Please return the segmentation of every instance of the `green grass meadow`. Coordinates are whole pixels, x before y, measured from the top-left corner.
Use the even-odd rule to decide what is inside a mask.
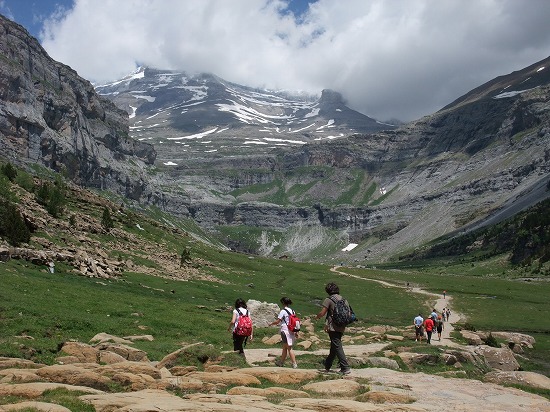
[[[23,261],[14,260],[0,264],[0,276],[2,287],[0,291],[0,355],[26,358],[52,364],[62,343],[69,340],[87,342],[97,333],[104,332],[119,336],[149,334],[154,336],[154,342],[136,342],[135,346],[148,352],[150,358],[157,361],[185,343],[202,342],[224,350],[231,350],[231,337],[227,330],[233,304],[237,297],[277,303],[282,296],[290,296],[300,316],[304,317],[318,313],[320,302],[325,298],[324,285],[330,281],[335,281],[352,304],[360,320],[359,325],[385,324],[395,326],[408,326],[416,313],[429,310],[433,301],[404,289],[390,288],[368,280],[342,276],[331,272],[328,266],[267,259],[202,247],[202,253],[213,264],[203,269],[220,281],[180,281],[127,272],[116,280],[99,280],[75,275],[69,266],[57,264],[55,274]],[[356,269],[342,268],[356,276],[381,279],[400,284],[410,283],[436,293],[446,290],[453,299],[453,309],[468,316],[464,321],[480,330],[507,330],[535,334],[539,342],[532,354],[541,362],[550,360],[550,324],[545,314],[549,312],[550,283],[512,280],[484,276],[432,273],[428,271],[376,269]],[[262,347],[260,338],[277,333],[275,328],[257,330],[253,347]]]

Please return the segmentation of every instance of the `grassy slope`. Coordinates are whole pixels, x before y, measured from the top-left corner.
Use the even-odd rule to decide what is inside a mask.
[[[111,248],[112,236],[99,233],[86,235],[100,242],[111,258],[130,257],[145,267],[160,267],[151,255],[166,251],[176,257],[184,245],[190,248],[195,273],[203,279],[217,279],[212,281],[192,279],[185,281],[127,272],[115,280],[106,281],[75,276],[70,267],[57,263],[55,275],[27,262],[14,260],[0,265],[0,356],[21,356],[49,363],[53,361],[62,342],[73,339],[86,342],[97,333],[105,332],[120,336],[151,333],[155,338],[154,342],[140,342],[135,345],[146,350],[152,359],[159,359],[185,342],[204,341],[222,349],[230,349],[230,337],[226,330],[232,305],[237,297],[277,303],[281,296],[290,296],[301,317],[319,311],[319,302],[325,297],[324,284],[333,280],[340,284],[342,292],[352,303],[363,324],[409,325],[413,316],[420,310],[427,310],[432,303],[404,290],[384,287],[372,282],[333,274],[328,266],[260,258],[225,251],[196,240],[181,231],[173,231],[173,226],[183,227],[187,224],[170,218],[171,224],[165,224],[165,217],[156,209],[150,217],[136,213],[128,213],[128,221],[116,220],[117,228],[133,235],[126,240],[119,238],[115,248]],[[544,362],[550,360],[550,327],[546,315],[549,311],[550,282],[508,279],[513,273],[505,261],[494,259],[483,262],[454,264],[440,260],[393,268],[365,269],[347,269],[358,275],[417,285],[437,293],[446,290],[454,299],[453,303],[456,310],[467,315],[469,323],[480,329],[536,332],[540,343],[533,355]],[[86,200],[84,208],[82,199],[70,198],[68,210],[84,212],[94,219],[99,219],[105,203]],[[51,231],[39,234],[55,242],[73,241],[74,235],[53,230],[63,225],[52,225]],[[145,253],[137,249],[132,240],[137,236],[154,251]],[[276,333],[275,328],[258,332],[259,337]],[[140,230],[135,227],[136,222],[146,230]],[[262,346],[258,338],[252,345]]]

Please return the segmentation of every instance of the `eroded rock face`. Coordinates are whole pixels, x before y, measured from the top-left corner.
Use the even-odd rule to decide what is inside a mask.
[[[142,165],[154,163],[156,155],[151,145],[128,138],[128,115],[112,103],[100,97],[89,82],[83,79],[71,68],[51,59],[36,39],[30,36],[24,28],[0,15],[0,52],[3,57],[0,61],[0,145],[0,151],[9,155],[16,162],[27,161],[40,164],[57,171],[64,171],[72,180],[83,185],[112,190],[138,199],[144,189],[140,168],[130,165],[129,159]]]

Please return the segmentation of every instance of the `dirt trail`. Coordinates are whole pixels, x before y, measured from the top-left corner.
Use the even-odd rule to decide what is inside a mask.
[[[437,345],[441,345],[453,347],[461,347],[461,346],[452,341],[450,337],[451,332],[454,330],[453,323],[459,322],[463,315],[454,311],[451,303],[453,298],[447,295],[444,297],[439,294],[432,293],[417,287],[412,287],[396,284],[381,280],[369,278],[365,278],[360,276],[354,275],[338,270],[339,266],[331,267],[331,271],[340,275],[366,281],[375,282],[388,287],[406,289],[413,293],[424,295],[430,298],[429,301],[430,312],[426,313],[426,308],[420,310],[425,319],[431,313],[431,309],[435,308],[438,313],[441,313],[444,308],[449,308],[451,311],[451,315],[449,321],[445,322],[441,337],[441,341],[438,340],[436,332],[432,337],[432,344]],[[417,315],[415,313],[411,315],[411,325],[412,323],[412,319]]]

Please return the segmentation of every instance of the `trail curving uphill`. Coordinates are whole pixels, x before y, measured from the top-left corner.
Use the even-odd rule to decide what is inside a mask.
[[[445,298],[439,294],[432,293],[417,287],[409,287],[377,279],[361,277],[361,276],[350,274],[339,270],[340,266],[333,266],[330,270],[334,273],[344,276],[371,282],[375,282],[382,285],[395,288],[406,289],[413,293],[424,295],[430,298],[429,303],[430,310],[435,308],[438,313],[441,313],[444,308],[449,308],[451,311],[450,321],[445,322],[441,337],[441,341],[438,340],[437,333],[433,334],[431,343],[434,345],[440,345],[452,347],[463,347],[451,340],[450,335],[454,328],[453,323],[458,322],[465,316],[454,311],[452,305],[452,297],[447,295]],[[411,325],[412,323],[412,319],[416,316],[416,312],[411,315]],[[425,310],[423,308],[422,314]]]

